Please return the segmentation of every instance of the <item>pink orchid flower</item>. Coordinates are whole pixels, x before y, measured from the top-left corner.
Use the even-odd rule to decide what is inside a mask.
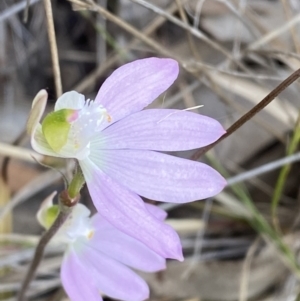
[[[129,267],[146,272],[155,272],[166,268],[166,260],[139,241],[129,236],[115,228],[98,214],[90,218],[90,212],[83,204],[77,204],[68,219],[62,226],[52,239],[58,243],[62,243],[67,245],[61,268],[61,278],[64,289],[72,301],[98,301],[102,300],[101,293],[114,298],[129,301],[141,301],[149,298],[149,289],[147,284],[142,278],[132,271]],[[38,218],[41,224],[47,228],[47,210],[56,207],[52,205],[52,194],[42,205],[38,214]],[[164,211],[152,205],[146,204],[146,206],[153,217],[163,221],[166,216]]]
[[[169,109],[153,109],[141,110],[152,102],[161,94],[168,89],[177,78],[179,70],[177,62],[171,59],[149,58],[135,61],[118,68],[102,85],[94,101],[85,100],[84,96],[74,91],[65,93],[57,100],[53,113],[40,124],[36,120],[40,119],[46,103],[47,94],[43,89],[37,96],[33,103],[34,121],[29,124],[28,129],[31,133],[32,147],[39,153],[52,156],[77,159],[84,175],[92,200],[100,215],[117,228],[147,245],[163,257],[183,260],[179,238],[172,229],[151,215],[140,196],[163,202],[183,203],[211,197],[219,193],[225,187],[225,181],[219,173],[205,164],[176,157],[160,152],[181,151],[203,147],[214,142],[225,132],[220,123],[211,118],[191,112]]]

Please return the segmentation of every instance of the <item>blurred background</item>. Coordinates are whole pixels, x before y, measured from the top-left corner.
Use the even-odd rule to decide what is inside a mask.
[[[80,0],[52,0],[53,12],[63,92],[75,90],[93,99],[102,83],[118,66],[136,59],[154,56],[175,58],[181,66],[180,76],[168,92],[154,102],[151,107],[184,109],[202,105],[193,111],[215,118],[227,129],[248,112],[286,78],[300,67],[300,0],[95,0],[95,2]],[[299,188],[300,176],[298,147],[300,136],[300,86],[298,81],[284,90],[278,97],[241,127],[205,154],[194,151],[174,154],[210,163],[229,180],[227,188],[215,198],[182,205],[157,204],[169,212],[168,222],[180,233],[186,260],[182,263],[169,260],[167,270],[156,274],[143,274],[151,289],[151,300],[172,301],[229,300],[300,300],[300,268],[298,258],[300,243],[300,201]],[[0,0],[0,160],[1,166],[0,189],[0,300],[15,300],[14,296],[25,273],[42,230],[34,217],[43,199],[54,190],[63,190],[63,182],[56,168],[67,173],[69,167],[54,159],[37,157],[30,147],[29,139],[24,131],[33,98],[41,88],[49,92],[48,111],[52,111],[57,95],[49,43],[44,0]],[[45,258],[29,291],[30,300],[68,300],[60,285],[59,270],[63,248],[49,244]],[[83,202],[93,210],[87,190],[83,190]],[[52,167],[47,168],[38,163],[33,157]]]

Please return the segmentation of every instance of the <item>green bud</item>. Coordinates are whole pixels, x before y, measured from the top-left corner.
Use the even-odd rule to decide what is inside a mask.
[[[83,175],[81,170],[78,170],[74,176],[68,188],[68,194],[71,199],[73,199],[80,195],[80,192],[82,188],[85,183],[85,179]]]
[[[58,205],[54,205],[47,209],[46,213],[45,211],[44,220],[44,227],[47,229],[49,229],[57,217],[59,213],[59,207]]]

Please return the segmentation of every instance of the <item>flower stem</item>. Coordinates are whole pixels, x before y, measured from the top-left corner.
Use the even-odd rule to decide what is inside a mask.
[[[85,179],[79,167],[71,182],[67,190],[69,198],[72,199],[77,198],[75,197],[79,195],[82,188],[85,183]]]
[[[239,119],[231,126],[228,128],[226,133],[222,136],[215,142],[211,144],[196,151],[191,157],[192,160],[197,160],[204,154],[214,147],[217,144],[232,134],[237,130],[258,113],[274,100],[278,95],[286,89],[294,82],[300,77],[300,69],[298,69],[276,87],[264,98],[248,112]]]
[[[34,256],[21,287],[17,297],[17,301],[21,301],[25,300],[25,293],[28,287],[34,276],[38,266],[42,259],[44,252],[44,250],[46,246],[62,225],[66,220],[70,214],[72,210],[72,207],[61,206],[62,208],[59,213],[56,219],[52,225],[42,236],[36,248]]]

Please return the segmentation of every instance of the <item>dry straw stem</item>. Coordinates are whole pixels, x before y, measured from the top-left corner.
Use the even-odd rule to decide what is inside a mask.
[[[18,13],[25,9],[27,5],[27,1],[29,0],[24,0],[20,2],[15,4],[4,10],[0,13],[0,22],[2,22],[7,19],[11,17],[16,15]],[[41,0],[30,0],[30,5],[32,5],[40,1]]]
[[[3,143],[0,142],[0,155],[4,155],[3,156],[21,160],[33,163],[36,163],[36,161],[43,162],[44,160],[44,156],[28,149]]]
[[[10,199],[10,190],[7,184],[3,179],[4,178],[0,177],[0,210],[5,206],[6,206]],[[12,230],[12,218],[11,214],[10,214],[5,217],[5,218],[0,220],[0,234],[10,233]],[[0,276],[1,274],[1,269],[0,271]]]
[[[300,61],[300,55],[295,53],[285,51],[278,49],[267,49],[269,50],[263,49],[258,49],[256,50],[249,50],[249,52],[260,54],[267,56],[278,57],[289,57],[297,59],[297,61]]]
[[[251,170],[244,172],[232,177],[227,180],[227,185],[233,185],[250,179],[261,175],[268,172],[279,168],[285,165],[300,161],[300,152],[297,153],[277,160],[260,166]]]
[[[0,234],[0,244],[8,243],[24,245],[30,245],[34,246],[38,243],[39,237],[38,235],[29,235],[13,233],[9,233],[11,234]]]
[[[88,9],[99,13],[112,22],[116,24],[152,48],[157,51],[164,56],[171,57],[177,60],[186,71],[191,72],[182,59],[176,55],[175,55],[154,40],[148,37],[143,33],[138,30],[120,18],[111,13],[104,8],[96,4],[94,1],[90,0],[83,1],[79,0],[69,0],[70,2],[83,9]],[[204,41],[213,48],[224,54],[229,60],[233,62],[243,70],[251,73],[243,64],[235,59],[228,51],[223,48],[218,44],[212,41],[199,30],[192,27],[180,20],[174,17],[165,11],[153,5],[143,1],[137,1],[144,6],[154,11],[165,18],[170,21],[191,33],[194,36]]]
[[[283,34],[291,28],[297,25],[300,21],[300,13],[299,13],[288,22],[282,26],[279,27],[269,32],[258,40],[254,42],[247,47],[247,49],[251,50],[258,49],[258,48],[267,44],[278,37],[279,36]]]
[[[199,60],[201,60],[201,58],[193,39],[193,38],[190,32],[188,31],[187,30],[188,39],[191,52],[193,55],[193,56]],[[183,4],[181,0],[176,0],[176,3],[178,8],[179,14],[182,20],[185,24],[188,24],[189,22],[185,11],[183,7]]]
[[[50,46],[52,60],[54,75],[56,91],[57,98],[62,95],[62,86],[60,70],[59,63],[58,53],[54,25],[52,8],[51,4],[51,0],[44,0],[44,4],[45,8],[47,23],[48,34]]]
[[[35,178],[23,187],[22,186],[21,190],[16,193],[11,199],[0,211],[0,221],[8,214],[12,211],[12,209],[18,205],[26,200],[33,195],[41,191],[47,187],[60,179],[61,179],[61,175],[57,172],[53,170],[48,170],[41,175]]]
[[[30,4],[30,0],[27,0],[25,10],[24,9],[23,22],[26,23],[27,23],[28,19],[29,8]]]
[[[250,274],[251,264],[254,258],[255,253],[258,248],[260,239],[260,237],[256,239],[248,250],[247,254],[242,267],[241,278],[239,301],[247,301],[248,297],[248,292],[249,278]]]
[[[249,73],[252,73],[244,64],[235,57],[223,47],[219,44],[211,40],[210,38],[197,28],[191,26],[183,21],[180,20],[159,7],[156,6],[146,1],[142,0],[130,0],[130,1],[141,5],[164,17],[171,22],[176,25],[184,29],[192,35],[197,38],[198,38],[214,49],[218,51],[222,54],[230,61],[243,70]],[[92,0],[87,1],[92,2]]]
[[[266,196],[270,197],[273,195],[273,191],[274,191],[273,187],[261,179],[255,176],[251,177],[245,179],[256,188],[266,194]],[[226,163],[228,171],[235,174],[236,176],[231,177],[233,178],[238,177],[238,176],[248,172],[238,164],[232,161],[233,160],[228,160],[228,162]],[[283,198],[288,201],[290,199],[285,197]],[[246,180],[242,180],[241,182],[245,181]],[[227,179],[227,183],[228,185],[228,181]],[[281,166],[284,164],[280,165]]]
[[[170,225],[177,232],[182,235],[190,235],[199,230],[199,229],[203,229],[205,226],[205,224],[203,220],[201,219],[197,219],[190,218],[186,219],[168,219],[166,220],[166,224]]]
[[[292,26],[290,29],[290,32],[292,37],[296,52],[299,53],[300,53],[300,48],[297,31],[296,30],[296,26]],[[283,6],[287,21],[288,19],[288,22],[291,18],[292,17],[290,5],[287,1],[288,0],[281,0],[282,6]]]
[[[231,61],[236,63],[236,64],[240,65],[240,63],[236,61],[234,57],[224,48],[210,39],[201,31],[197,28],[191,26],[183,21],[180,20],[159,7],[156,6],[146,1],[142,0],[130,0],[130,1],[138,4],[147,8],[151,10],[157,14],[162,16],[164,17],[171,22],[189,32],[190,34],[203,41],[213,48],[221,53],[227,58]]]
[[[219,66],[212,65],[197,61],[192,63],[202,69],[206,69],[217,72],[221,74],[222,74],[234,77],[258,80],[263,80],[280,81],[284,80],[284,76],[273,76],[266,74],[250,74],[243,72],[237,72],[239,71],[221,69]],[[231,82],[232,84],[232,78],[229,83]],[[240,83],[236,84],[239,85]]]
[[[211,212],[212,208],[213,200],[214,199],[210,198],[205,201],[205,205],[203,211],[201,219],[203,223],[203,226],[198,228],[197,230],[195,242],[193,250],[193,254],[190,263],[187,267],[183,272],[182,277],[186,279],[189,278],[195,269],[197,260],[200,260],[203,246],[203,242],[204,236],[208,222]]]
[[[241,15],[240,8],[241,7],[235,7],[238,6],[243,5],[242,1],[238,1],[238,3],[233,4],[232,2],[224,0],[216,0],[218,1],[226,5],[226,6],[235,16],[248,30],[250,34],[254,37],[258,38],[260,35],[260,33],[254,25],[254,24],[248,21],[248,18],[245,18],[245,15],[247,15],[248,10],[243,10],[243,12]]]

